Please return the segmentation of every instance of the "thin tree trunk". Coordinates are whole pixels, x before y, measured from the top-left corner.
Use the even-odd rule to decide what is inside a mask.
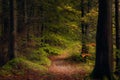
[[[80,53],[85,53],[85,26],[83,21],[81,22],[82,34],[82,52]],[[84,0],[81,0],[81,10],[82,14],[81,12],[81,17],[83,18],[85,14],[84,7]]]
[[[83,54],[87,54],[88,53],[88,49],[86,45],[87,36],[87,32],[88,28],[84,21],[81,22],[82,34],[82,45],[81,56]],[[83,18],[85,15],[85,4],[84,0],[81,0],[81,17]],[[84,56],[83,61],[86,61],[86,58]]]
[[[29,26],[27,25],[28,23],[28,0],[25,0],[24,4],[25,2],[24,7],[25,19],[24,17],[26,28],[27,28],[26,31],[27,29],[26,34],[26,43],[28,43],[30,39],[29,30]]]
[[[24,22],[25,18],[24,20],[25,12],[24,8],[25,4],[24,6],[25,2],[24,4],[25,0],[17,0],[17,7],[16,5],[17,9],[17,13],[18,11],[17,18],[17,32],[20,33],[18,32],[22,33],[20,32],[24,31],[25,27],[24,29]]]
[[[120,76],[120,1],[119,0],[115,0],[115,15],[116,29],[116,50],[117,48],[116,57],[116,74]]]

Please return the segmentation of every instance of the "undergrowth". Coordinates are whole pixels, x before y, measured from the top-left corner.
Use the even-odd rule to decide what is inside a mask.
[[[48,69],[43,66],[28,60],[24,58],[16,58],[10,61],[2,67],[1,67],[0,71],[0,75],[6,75],[19,74],[24,75],[25,70],[29,70],[27,69],[32,70],[45,71]]]
[[[56,34],[52,33],[48,32],[50,33],[45,33],[43,37],[36,37],[33,35],[31,35],[30,40],[27,44],[23,37],[21,37],[18,41],[20,42],[17,42],[19,46],[18,45],[19,49],[19,50],[17,55],[19,56],[16,56],[21,58],[16,58],[10,61],[5,65],[1,68],[0,73],[0,75],[9,74],[24,74],[24,70],[26,69],[37,70],[45,70],[43,71],[47,70],[46,66],[47,67],[51,65],[51,60],[50,62],[49,56],[54,55],[59,55],[65,53],[71,54],[74,53],[78,53],[80,51],[81,45],[80,47],[80,42],[77,40],[73,40],[74,36],[73,38],[71,37],[69,37],[68,39],[67,34],[63,35],[61,35],[61,33]]]
[[[76,44],[71,47],[72,48],[70,54],[68,58],[68,60],[75,62],[92,62],[90,63],[94,64],[95,56],[95,46],[90,45],[88,46],[89,48],[89,53],[87,53],[91,55],[92,56],[85,57],[85,58],[81,56],[81,47],[80,43],[77,42]]]

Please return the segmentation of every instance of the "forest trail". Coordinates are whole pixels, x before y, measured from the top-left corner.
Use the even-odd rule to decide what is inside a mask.
[[[86,74],[85,70],[82,68],[83,67],[78,64],[80,63],[74,63],[67,60],[65,60],[69,57],[68,56],[67,54],[64,54],[56,56],[51,56],[50,58],[52,62],[52,63],[48,70],[50,73],[61,74],[66,75],[70,75],[80,73],[84,74],[85,72]]]
[[[48,68],[48,73],[55,76],[53,77],[55,78],[51,79],[49,78],[48,80],[50,79],[51,80],[84,80],[84,78],[87,74],[88,76],[88,74],[83,66],[83,64],[81,63],[75,63],[65,59],[69,58],[68,57],[68,55],[66,54],[60,54],[62,55],[55,56],[51,56],[50,58],[52,62],[51,66]]]
[[[35,70],[37,71],[29,70],[25,70],[25,74],[24,75],[20,75],[8,76],[10,75],[6,76],[0,76],[0,80],[86,80],[84,79],[87,75],[88,76],[89,73],[86,68],[85,63],[78,63],[72,62],[68,60],[65,60],[69,57],[68,56],[67,54],[60,54],[62,55],[55,56],[51,56],[49,57],[52,63],[50,67],[48,67],[48,71],[46,72],[42,72]],[[90,66],[89,68],[91,69]]]

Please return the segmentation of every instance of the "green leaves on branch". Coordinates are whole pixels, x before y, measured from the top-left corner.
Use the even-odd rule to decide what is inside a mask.
[[[98,16],[98,11],[95,9],[93,9],[82,18],[81,19],[80,21],[85,23],[86,24],[90,24],[94,25],[94,27],[97,22]],[[95,24],[93,24],[93,23],[94,23]]]

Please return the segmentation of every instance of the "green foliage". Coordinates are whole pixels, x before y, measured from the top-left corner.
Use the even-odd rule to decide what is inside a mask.
[[[83,60],[83,58],[79,55],[81,54],[75,53],[73,54],[68,58],[72,61],[77,62],[82,62]]]
[[[66,47],[66,45],[69,42],[63,37],[57,34],[53,34],[51,33],[51,34],[50,33],[45,35],[45,36],[43,37],[43,39],[45,43],[49,44],[49,45],[51,45],[51,46],[59,46],[59,47],[63,47],[63,48]],[[50,35],[49,34],[50,34]]]
[[[32,61],[41,65],[45,65],[50,66],[51,62],[48,58],[47,54],[44,50],[43,48],[39,48],[38,50],[34,50],[29,56],[28,59]]]
[[[32,38],[34,39],[36,43],[35,43],[38,48],[33,51],[33,53],[37,53],[39,55],[43,56],[56,55],[60,54],[60,53],[67,45],[68,41],[61,36],[60,35],[50,34],[52,35],[47,35],[42,38]],[[39,42],[42,40],[43,40],[43,42]]]
[[[48,47],[44,47],[44,51],[50,55],[59,55],[62,50],[62,49],[50,46],[46,46]]]
[[[82,23],[83,21],[85,25],[88,25],[88,29],[87,42],[95,42],[96,30],[98,17],[98,10],[96,9],[91,9],[89,13],[85,13],[87,14],[82,18],[80,20]]]
[[[10,61],[0,69],[0,75],[7,75],[18,74],[22,74],[23,75],[25,70],[29,69],[34,70],[45,71],[48,69],[43,66],[36,63],[30,61],[24,58],[16,58]]]
[[[80,56],[80,52],[81,46],[79,42],[74,42],[74,44],[70,44],[69,46],[70,47],[66,49],[67,51],[67,53],[69,53],[68,61],[69,60],[76,62],[82,62],[82,57]]]
[[[86,62],[90,64],[94,64],[95,56],[95,46],[92,46],[96,44],[94,43],[88,44],[88,49],[89,47],[88,52],[89,50],[88,56],[84,57],[86,58],[82,57],[81,52],[81,44],[77,42],[73,45],[72,45],[70,49],[69,50],[69,54],[70,54],[69,58],[71,61],[80,62]]]
[[[93,9],[88,13],[82,18],[81,17],[81,21],[85,23],[85,24],[89,24],[93,26],[94,27],[95,27],[97,23],[97,18],[98,20],[97,16],[98,18],[98,11],[95,9]]]
[[[91,46],[89,46],[89,53],[94,54],[95,54],[95,47]]]
[[[115,52],[117,53],[116,55],[119,59],[120,57],[120,50],[116,49]]]

